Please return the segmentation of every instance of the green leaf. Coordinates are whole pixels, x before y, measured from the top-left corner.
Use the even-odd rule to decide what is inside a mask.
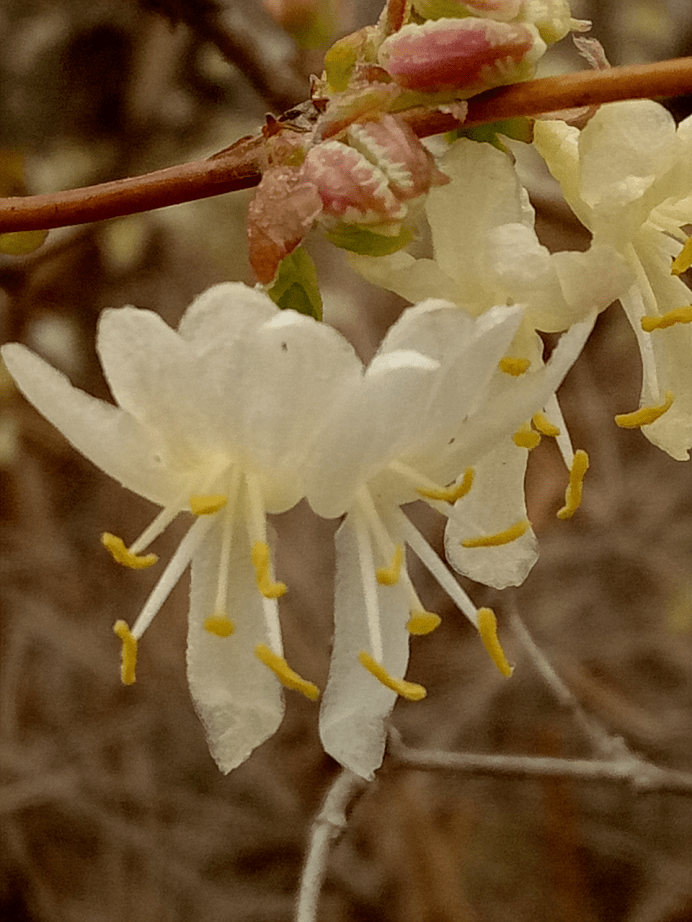
[[[464,137],[481,142],[488,142],[504,152],[506,148],[499,135],[530,144],[533,140],[533,121],[526,117],[516,117],[473,127],[468,129],[460,128],[456,136]]]
[[[344,92],[348,87],[350,78],[358,58],[358,48],[350,41],[351,35],[334,44],[325,54],[324,63],[326,77],[331,88],[338,92]]]
[[[26,255],[38,249],[44,242],[48,234],[48,230],[33,230],[35,231],[9,232],[0,234],[0,253],[12,255]]]
[[[410,228],[404,227],[397,236],[390,236],[379,234],[367,229],[354,226],[346,226],[326,233],[326,237],[332,244],[360,255],[377,256],[389,255],[401,249],[410,243],[414,235]]]
[[[322,301],[315,266],[307,251],[301,246],[281,260],[274,283],[266,291],[280,309],[290,309],[322,321]]]

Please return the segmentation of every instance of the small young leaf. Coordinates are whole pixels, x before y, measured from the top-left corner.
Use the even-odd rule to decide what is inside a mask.
[[[280,309],[291,309],[314,318],[318,321],[322,321],[322,303],[315,266],[309,255],[303,247],[298,247],[283,259],[279,265],[275,281],[267,293]]]
[[[389,255],[401,249],[410,243],[414,235],[410,228],[404,226],[397,236],[387,236],[353,225],[343,227],[327,232],[327,239],[334,245],[360,255],[375,256],[382,256]]]
[[[44,242],[48,234],[48,230],[33,230],[35,231],[11,232],[0,234],[0,253],[12,255],[26,255],[38,249]]]

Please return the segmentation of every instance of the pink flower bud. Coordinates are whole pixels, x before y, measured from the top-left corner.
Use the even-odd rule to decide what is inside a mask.
[[[324,213],[347,223],[368,224],[393,223],[403,219],[407,209],[396,197],[389,187],[387,176],[360,152],[337,141],[326,141],[315,146],[308,153],[302,171],[303,178],[317,188],[322,202]]]
[[[545,52],[546,47],[534,27],[519,23],[503,23],[488,19],[469,17],[458,19],[442,19],[407,25],[384,41],[379,50],[378,60],[382,67],[404,88],[422,91],[434,91],[454,88],[466,97],[495,86],[516,82],[531,75],[531,65]]]
[[[349,143],[382,171],[387,178],[390,189],[400,201],[413,199],[427,192],[432,185],[441,185],[449,182],[449,178],[437,169],[434,158],[404,121],[392,115],[384,115],[379,120],[352,124],[347,133]]]

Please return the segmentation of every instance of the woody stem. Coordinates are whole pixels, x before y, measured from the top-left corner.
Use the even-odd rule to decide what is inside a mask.
[[[79,224],[132,214],[252,187],[260,182],[264,160],[264,136],[260,134],[240,140],[226,151],[206,159],[193,161],[142,175],[56,193],[24,197],[0,198],[0,233],[53,228]],[[466,125],[476,125],[512,117],[532,115],[626,99],[672,97],[692,93],[692,57],[649,64],[580,72],[521,83],[488,91],[469,100]],[[405,115],[418,137],[426,137],[459,127],[459,120],[451,114],[432,110]]]

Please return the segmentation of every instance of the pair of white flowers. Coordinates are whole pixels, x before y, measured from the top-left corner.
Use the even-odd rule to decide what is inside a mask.
[[[104,312],[98,324],[98,352],[117,407],[89,396],[20,344],[5,345],[1,354],[23,394],[89,459],[128,488],[162,507],[152,524],[129,546],[108,533],[103,541],[120,562],[139,568],[157,563],[148,546],[179,513],[192,513],[193,521],[130,631],[123,621],[115,626],[123,642],[123,680],[133,681],[137,643],[190,561],[192,572],[187,663],[191,694],[207,732],[212,753],[223,771],[229,771],[277,729],[283,714],[282,684],[316,699],[318,688],[292,671],[283,656],[278,600],[287,588],[274,574],[268,514],[285,512],[306,496],[315,512],[327,518],[345,517],[338,531],[334,650],[319,723],[325,748],[345,765],[368,778],[382,761],[386,721],[398,694],[419,700],[426,690],[405,680],[409,634],[427,633],[440,619],[425,610],[407,573],[405,546],[412,550],[479,629],[501,669],[507,670],[490,610],[478,612],[446,567],[400,508],[422,497],[448,516],[452,532],[475,468],[479,475],[495,444],[546,404],[580,350],[591,326],[587,322],[566,334],[541,372],[518,379],[497,368],[523,320],[521,307],[498,307],[473,320],[448,302],[428,301],[403,313],[367,369],[336,330],[292,311],[279,311],[264,293],[230,282],[208,290],[191,305],[175,332],[152,312],[128,307]]]
[[[563,515],[574,512],[587,457],[572,450],[554,392],[582,348],[598,312],[619,296],[637,333],[644,364],[643,407],[618,419],[621,425],[636,425],[676,458],[685,457],[692,441],[690,291],[674,274],[692,264],[692,249],[682,229],[692,218],[690,121],[676,128],[661,106],[647,101],[604,106],[581,132],[559,121],[536,123],[536,145],[562,186],[568,202],[595,236],[589,252],[550,254],[535,237],[532,208],[508,157],[489,145],[464,140],[454,144],[439,164],[452,183],[430,193],[426,206],[436,259],[415,259],[408,254],[353,260],[362,274],[420,304],[403,313],[366,369],[338,332],[292,311],[279,311],[265,294],[236,283],[216,286],[194,301],[175,332],[152,312],[128,308],[103,312],[98,331],[99,355],[117,407],[97,400],[72,387],[66,378],[18,344],[3,347],[3,358],[23,393],[84,455],[124,485],[162,507],[158,517],[131,545],[107,533],[103,541],[118,561],[139,568],[157,563],[147,548],[180,512],[195,518],[130,631],[124,621],[115,626],[123,642],[123,680],[133,682],[137,643],[186,567],[192,564],[188,649],[188,682],[216,761],[228,772],[277,729],[283,714],[282,684],[316,699],[318,687],[295,673],[283,657],[278,600],[287,589],[274,572],[267,515],[282,513],[305,497],[319,516],[344,519],[338,531],[334,649],[319,718],[324,748],[349,769],[370,778],[383,759],[386,721],[398,695],[420,700],[426,689],[405,680],[409,635],[427,633],[440,621],[420,601],[407,571],[406,548],[414,553],[476,627],[501,670],[510,672],[497,640],[493,612],[476,608],[401,507],[422,499],[446,516],[445,552],[455,570],[498,588],[521,583],[537,558],[536,540],[526,516],[523,483],[528,454],[540,431],[556,437],[572,474]],[[538,331],[566,331],[546,364]]]

